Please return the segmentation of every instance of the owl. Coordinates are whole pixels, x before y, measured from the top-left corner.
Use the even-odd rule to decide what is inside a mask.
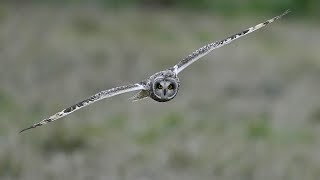
[[[210,43],[200,48],[189,55],[183,59],[175,65],[163,71],[158,72],[152,75],[148,78],[138,83],[122,86],[103,91],[96,94],[55,114],[31,126],[20,131],[21,132],[34,128],[38,127],[61,118],[82,108],[100,100],[122,94],[135,91],[140,91],[130,99],[134,101],[140,100],[149,97],[156,101],[161,102],[166,102],[172,100],[177,94],[179,90],[180,85],[180,81],[178,77],[179,73],[193,63],[210,52],[227,44],[228,44],[237,39],[255,31],[279,19],[283,16],[289,13],[289,9],[282,14],[257,25],[244,30],[226,38],[222,40]]]

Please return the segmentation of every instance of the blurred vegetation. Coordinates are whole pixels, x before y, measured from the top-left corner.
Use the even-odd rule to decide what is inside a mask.
[[[22,179],[27,180],[58,179],[165,179],[172,180],[215,179],[219,180],[248,179],[270,180],[297,179],[320,180],[320,86],[319,82],[320,68],[320,28],[316,21],[307,23],[291,17],[296,15],[316,17],[316,1],[220,1],[201,0],[197,1],[150,0],[102,1],[93,0],[89,3],[103,3],[105,8],[94,6],[30,6],[23,8],[8,5],[0,7],[0,173],[0,180]],[[166,103],[157,103],[149,99],[133,103],[127,102],[128,94],[96,103],[49,125],[18,135],[19,130],[48,116],[98,91],[130,82],[136,82],[162,69],[169,67],[198,47],[260,22],[265,15],[243,17],[249,14],[265,13],[274,15],[290,7],[294,12],[264,29],[214,52],[192,66],[180,76],[182,84],[179,94],[174,100]],[[75,4],[81,0],[70,1],[51,2]],[[114,13],[106,8],[118,9],[120,13]],[[245,15],[227,18],[223,15]],[[125,7],[142,7],[137,10]],[[155,12],[148,9],[159,8]],[[222,14],[215,17],[211,13]]]
[[[92,0],[90,1],[84,0],[31,0],[27,1],[23,0],[16,0],[13,2],[20,3],[30,2],[41,3],[66,4],[75,4],[88,3],[95,4],[95,3],[104,5],[105,8],[109,9],[113,9],[133,7],[144,7],[173,9],[188,10],[196,10],[196,11],[216,13],[226,15],[250,14],[259,13],[268,13],[266,14],[278,13],[287,9],[291,9],[295,12],[295,16],[299,15],[302,16],[317,16],[320,14],[319,9],[320,5],[320,1],[316,0]]]

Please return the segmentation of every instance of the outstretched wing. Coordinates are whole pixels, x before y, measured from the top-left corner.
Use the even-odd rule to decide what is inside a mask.
[[[285,15],[291,11],[287,10],[282,14],[266,21],[255,26],[249,28],[233,35],[225,39],[208,44],[195,51],[179,62],[179,63],[172,67],[172,68],[176,74],[177,74],[190,65],[213,50],[221,47],[237,39],[257,30],[271,23]]]
[[[145,89],[143,85],[139,84],[130,84],[132,85],[122,86],[103,91],[100,92],[84,100],[65,109],[53,115],[48,118],[41,121],[40,122],[33,125],[20,131],[20,133],[29,129],[35,128],[43,125],[61,118],[73,112],[91,104],[102,99],[111,97],[117,95],[133,91]]]

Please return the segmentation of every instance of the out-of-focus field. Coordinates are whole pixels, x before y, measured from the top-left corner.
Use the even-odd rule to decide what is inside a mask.
[[[149,179],[186,180],[202,179],[241,180],[320,179],[320,50],[320,25],[301,19],[289,18],[294,12],[267,27],[218,50],[187,68],[180,76],[182,86],[177,97],[168,103],[158,103],[149,99],[133,103],[128,101],[130,94],[119,96],[96,103],[52,124],[20,134],[18,131],[64,108],[101,90],[139,81],[160,70],[170,67],[194,50],[211,41],[219,40],[271,17],[261,15],[253,17],[243,16],[228,18],[212,15],[154,10],[126,10],[108,11],[95,7],[84,7],[1,6],[0,14],[0,180],[18,179],[29,180],[72,179],[145,180]]]

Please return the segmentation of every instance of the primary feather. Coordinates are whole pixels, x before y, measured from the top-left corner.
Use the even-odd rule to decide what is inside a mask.
[[[271,23],[285,15],[289,13],[290,11],[289,9],[282,14],[257,25],[244,30],[229,37],[225,39],[211,43],[204,46],[195,51],[179,62],[173,68],[172,66],[173,71],[177,74],[197,60],[206,55],[213,50],[221,47],[228,44],[237,39],[253,32]]]
[[[20,133],[27,130],[41,126],[61,118],[71,113],[91,104],[97,101],[114,96],[128,92],[145,89],[143,88],[145,87],[139,84],[131,84],[133,85],[122,86],[103,91],[100,92],[84,100],[65,109],[53,115],[46,119],[43,119],[42,121],[20,131]]]

